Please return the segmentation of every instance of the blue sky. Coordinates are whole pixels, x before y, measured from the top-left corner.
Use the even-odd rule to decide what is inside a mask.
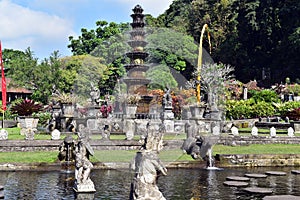
[[[69,43],[68,38],[71,35],[77,37],[80,33],[81,28],[93,29],[96,27],[95,22],[99,20],[104,20],[110,22],[131,22],[132,8],[138,4],[142,6],[144,10],[144,14],[150,14],[155,17],[164,12],[171,5],[172,0],[0,0],[0,39],[2,42],[2,48],[20,50],[24,51],[29,46],[38,59],[48,58],[53,51],[58,50],[62,56],[67,56],[72,54],[67,47]]]

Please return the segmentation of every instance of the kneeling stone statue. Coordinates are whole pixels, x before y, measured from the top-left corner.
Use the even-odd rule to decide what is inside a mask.
[[[155,126],[151,127],[151,125],[148,129],[148,133],[145,139],[145,142],[140,151],[136,155],[134,161],[131,166],[134,171],[134,177],[131,186],[130,196],[130,200],[165,200],[164,196],[159,190],[156,184],[157,179],[161,175],[167,175],[167,170],[164,166],[160,160],[158,156],[158,152],[162,149],[162,132],[156,130]]]
[[[82,192],[94,192],[96,191],[93,183],[89,176],[92,168],[93,168],[93,164],[90,162],[89,157],[90,155],[94,155],[93,149],[91,147],[86,137],[81,137],[83,138],[80,138],[78,143],[75,149],[75,179],[74,190],[79,193]],[[83,135],[82,132],[81,135]]]

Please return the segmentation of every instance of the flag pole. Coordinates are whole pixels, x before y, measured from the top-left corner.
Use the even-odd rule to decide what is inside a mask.
[[[2,111],[3,113],[2,118],[3,116],[2,123],[2,128],[4,128],[5,111],[7,109],[6,104],[6,83],[4,71],[4,66],[2,58],[2,49],[1,40],[0,43],[0,59],[1,75],[1,80],[2,96]]]
[[[4,129],[4,123],[5,115],[5,111],[3,110],[2,112],[3,114],[2,118],[3,116],[2,121],[2,129]]]

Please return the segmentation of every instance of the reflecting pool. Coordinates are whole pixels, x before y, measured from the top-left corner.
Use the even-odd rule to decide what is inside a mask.
[[[273,195],[279,195],[288,194],[300,196],[300,175],[291,174],[290,171],[297,168],[230,168],[226,168],[220,171],[215,170],[197,169],[169,169],[167,176],[160,177],[157,184],[167,200],[189,200],[193,197],[196,199],[207,199],[211,200],[222,199],[262,199],[263,195],[257,196],[245,193],[240,188],[224,186],[223,183],[228,176],[244,176],[245,173],[262,173],[272,170],[288,172],[286,176],[268,176],[267,178],[255,179],[250,180],[250,186],[269,187],[273,189]],[[129,171],[125,170],[92,170],[91,177],[95,185],[97,191],[92,194],[81,194],[76,196],[72,188],[74,180],[74,173],[62,173],[59,171],[27,171],[5,172],[0,172],[0,185],[4,186],[5,199],[11,200],[18,199],[27,199],[29,200],[36,199],[40,200],[45,199],[106,199],[115,200],[128,199],[129,196],[130,186],[133,174]]]

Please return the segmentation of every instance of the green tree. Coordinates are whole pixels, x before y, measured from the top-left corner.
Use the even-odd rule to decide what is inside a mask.
[[[173,89],[177,88],[178,84],[174,77],[173,76],[169,68],[165,65],[157,65],[157,66],[150,68],[146,73],[146,77],[150,79],[151,81],[149,85],[148,84],[149,89],[153,90],[154,89],[159,89],[163,90],[167,87]]]
[[[89,55],[78,55],[76,56],[66,57],[62,59],[61,58],[62,66],[60,70],[61,79],[58,85],[58,90],[62,92],[69,93],[73,92],[85,99],[89,97],[90,90],[91,88],[91,84],[98,85],[105,70],[106,70],[107,66],[103,64],[103,59]]]
[[[60,60],[59,53],[58,51],[54,51],[48,59],[44,59],[35,69],[33,73],[36,74],[33,76],[37,78],[34,81],[35,88],[33,92],[32,98],[37,101],[39,101],[45,104],[47,104],[51,95],[53,91],[53,87],[54,85],[58,85],[61,80],[61,76],[60,71],[61,64]]]
[[[171,29],[153,29],[151,34],[149,34],[147,38],[148,44],[146,47],[146,51],[150,52],[151,57],[148,62],[151,63],[157,63],[162,64],[181,72],[188,80],[191,78],[191,73],[196,65],[197,65],[198,45],[194,43],[194,41],[192,37],[188,35],[177,32]]]
[[[76,40],[73,35],[69,37],[70,44],[68,46],[71,50],[74,56],[75,55],[90,54],[99,45],[104,41],[109,38],[128,29],[128,24],[123,24],[125,23],[118,24],[113,22],[109,23],[105,21],[97,21],[96,24],[96,29],[87,30],[86,28],[82,28],[81,31],[81,35]]]
[[[33,92],[32,97],[35,101],[41,102],[45,104],[48,103],[48,99],[51,94],[52,90],[52,86],[56,84],[60,81],[60,75],[59,71],[60,65],[59,55],[58,51],[53,52],[51,56],[39,62],[37,58],[34,57],[34,53],[28,47],[24,52],[17,50],[13,50],[11,49],[3,51],[3,55],[5,64],[6,72],[6,76],[12,79],[13,83],[12,87],[25,87]]]

